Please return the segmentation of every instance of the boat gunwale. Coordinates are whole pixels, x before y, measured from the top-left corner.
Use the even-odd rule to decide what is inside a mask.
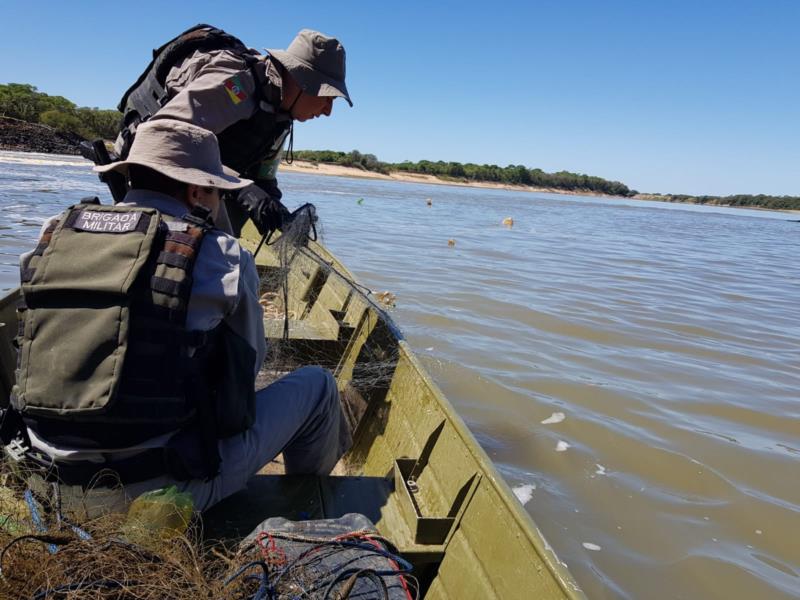
[[[347,281],[355,292],[363,296],[387,323],[403,349],[417,375],[431,391],[438,405],[481,470],[502,500],[503,504],[554,577],[567,597],[578,600],[586,597],[565,564],[559,558],[532,517],[523,507],[486,452],[480,445],[477,440],[441,389],[433,380],[388,312],[360,289],[362,285],[342,262],[320,242],[312,242],[308,245],[318,246],[322,252],[310,249],[307,254],[313,255],[314,259],[331,268]],[[333,262],[328,263],[326,256]]]

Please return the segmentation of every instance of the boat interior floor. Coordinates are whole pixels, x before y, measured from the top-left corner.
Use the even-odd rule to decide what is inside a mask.
[[[375,523],[379,522],[394,487],[392,479],[378,477],[294,475],[273,475],[259,474],[251,478],[246,488],[224,500],[206,512],[203,517],[204,535],[207,539],[226,541],[237,541],[246,536],[262,522],[271,517],[282,517],[292,520],[310,520],[340,517],[348,513],[361,513]]]

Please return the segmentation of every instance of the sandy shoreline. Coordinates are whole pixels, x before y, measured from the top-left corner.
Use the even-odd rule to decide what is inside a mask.
[[[282,172],[308,173],[319,175],[376,179],[390,181],[456,186],[531,192],[595,196],[613,198],[619,197],[590,191],[578,191],[572,192],[559,189],[520,185],[489,182],[471,182],[443,180],[433,175],[392,172],[388,175],[352,167],[295,160],[291,165],[283,161],[280,168]]]
[[[280,172],[304,173],[327,176],[349,177],[411,183],[419,183],[477,188],[497,189],[514,191],[614,198],[633,200],[670,202],[662,198],[653,197],[647,194],[642,194],[631,197],[614,196],[588,190],[584,191],[580,190],[570,191],[559,189],[520,185],[485,182],[469,182],[444,180],[432,175],[392,172],[388,175],[352,167],[322,163],[314,163],[306,161],[296,160],[290,164],[282,162]],[[800,214],[800,210],[784,210],[770,209],[753,206],[733,206],[722,204],[713,204],[707,203],[706,206],[715,206],[733,208],[739,208],[796,214]],[[677,202],[673,204],[698,204],[691,202]]]

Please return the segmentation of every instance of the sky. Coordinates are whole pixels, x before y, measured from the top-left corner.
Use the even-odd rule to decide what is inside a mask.
[[[800,163],[800,1],[585,1],[453,2],[269,1],[119,2],[0,1],[0,83],[31,83],[44,93],[66,97],[81,106],[112,108],[150,60],[151,50],[196,23],[207,22],[232,33],[254,48],[286,48],[300,29],[309,27],[340,38],[347,51],[347,84],[355,107],[337,99],[332,116],[295,126],[295,149],[359,150],[389,162],[429,160],[522,165],[551,172],[565,170],[617,180],[641,192],[725,195],[742,194],[800,195],[796,174]]]

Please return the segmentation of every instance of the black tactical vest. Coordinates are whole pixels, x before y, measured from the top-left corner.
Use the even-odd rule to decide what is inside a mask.
[[[22,266],[22,302],[19,312],[17,385],[13,389],[12,404],[21,413],[30,427],[50,442],[81,447],[124,448],[165,433],[203,422],[198,428],[208,432],[220,409],[217,397],[225,361],[219,359],[223,325],[211,331],[188,331],[186,321],[194,267],[208,224],[198,217],[171,218],[151,208],[81,204],[71,207],[62,218],[47,228],[34,252]],[[239,421],[215,438],[248,428],[252,423],[254,391],[226,402],[246,404],[242,407],[226,407],[239,415]],[[252,389],[252,361],[247,367]]]
[[[127,158],[138,125],[155,115],[170,99],[164,84],[170,69],[178,65],[196,51],[209,52],[219,50],[230,50],[241,56],[245,65],[253,70],[261,109],[248,119],[236,123],[218,134],[222,162],[240,173],[245,173],[264,160],[273,158],[280,150],[291,120],[275,113],[275,106],[280,100],[280,91],[261,79],[253,67],[258,60],[257,56],[237,38],[217,28],[202,24],[191,28],[152,52],[154,58],[137,80],[124,94],[118,106],[123,115],[119,134],[122,143],[117,142],[121,160]],[[258,88],[259,80],[269,91]]]

